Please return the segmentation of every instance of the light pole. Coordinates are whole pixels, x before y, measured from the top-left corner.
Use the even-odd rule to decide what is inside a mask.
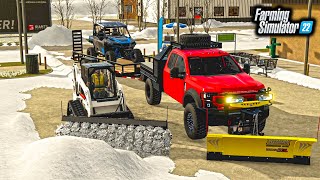
[[[305,58],[304,67],[304,75],[308,75],[309,74],[308,63],[309,49],[309,45],[310,37],[311,36],[307,35],[306,40]],[[309,0],[308,5],[308,19],[310,19],[312,14],[312,0]]]
[[[16,0],[17,8],[17,14],[18,28],[19,38],[20,54],[21,63],[24,64],[24,60],[23,47],[22,35],[21,24],[21,9],[20,0]]]
[[[25,54],[28,54],[28,44],[27,33],[27,29],[26,14],[26,7],[25,7],[26,5],[25,0],[22,0],[22,16],[23,26],[24,38],[25,50]]]
[[[177,11],[176,15],[176,19],[177,31],[176,30],[177,36],[177,43],[181,42],[180,41],[179,38],[180,30],[180,26],[179,19],[180,21],[179,14],[179,0],[177,0],[177,8],[176,13]]]

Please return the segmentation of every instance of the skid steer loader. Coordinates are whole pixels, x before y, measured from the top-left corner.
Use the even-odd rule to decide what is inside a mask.
[[[133,114],[127,106],[122,87],[115,78],[115,66],[107,62],[95,62],[81,61],[80,69],[77,64],[73,64],[73,100],[68,101],[67,115],[62,115],[62,121],[67,121],[56,129],[56,136],[67,135],[89,138],[104,140],[110,145],[115,148],[130,150],[135,152],[142,157],[153,155],[169,155],[171,137],[171,133],[167,128],[167,121],[143,120],[135,120]]]

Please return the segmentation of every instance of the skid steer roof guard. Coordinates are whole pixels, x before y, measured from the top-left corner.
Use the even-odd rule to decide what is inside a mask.
[[[318,140],[314,138],[291,137],[271,136],[236,135],[220,134],[208,134],[207,139],[207,160],[231,160],[248,161],[271,162],[279,162],[301,164],[310,165],[310,158],[311,154],[312,146]]]

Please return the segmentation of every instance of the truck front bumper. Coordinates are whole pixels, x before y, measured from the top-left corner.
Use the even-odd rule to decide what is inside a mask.
[[[269,115],[269,107],[272,103],[266,103],[260,104],[257,102],[253,102],[254,104],[249,103],[245,102],[246,103],[238,104],[234,104],[224,108],[224,110],[218,110],[215,108],[199,108],[200,112],[201,110],[205,116],[206,120],[208,120],[208,125],[211,126],[231,126],[238,125],[240,121],[244,121],[243,122],[247,120],[250,124],[253,120],[253,116],[249,113],[252,113],[257,110],[259,110],[259,119],[266,119]]]

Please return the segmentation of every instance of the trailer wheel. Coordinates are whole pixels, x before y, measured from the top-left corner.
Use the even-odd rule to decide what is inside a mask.
[[[150,79],[147,79],[145,83],[145,93],[146,99],[148,104],[152,105],[156,105],[160,104],[161,100],[161,94],[162,96],[161,92],[160,92],[154,88],[152,83]]]
[[[95,51],[94,47],[89,47],[87,50],[87,55],[88,55],[96,57],[97,55],[96,51]]]
[[[105,55],[105,59],[111,61],[116,62],[117,60],[116,55],[114,51],[107,51]]]
[[[210,47],[211,45],[211,36],[207,34],[184,34],[180,36],[180,42],[181,44],[190,48],[203,48]]]
[[[143,62],[145,61],[143,57],[142,53],[140,49],[133,49],[133,56],[132,60],[134,63]]]
[[[206,137],[207,133],[206,121],[205,120],[204,113],[197,109],[197,107],[195,103],[188,103],[185,108],[184,113],[184,124],[186,132],[189,138],[194,139],[201,139]]]

